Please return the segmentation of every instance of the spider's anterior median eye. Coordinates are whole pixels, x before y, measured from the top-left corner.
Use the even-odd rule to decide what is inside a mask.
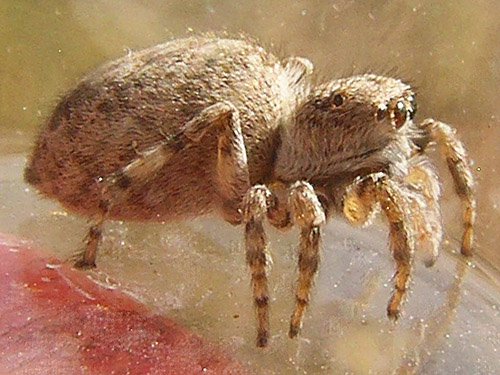
[[[333,104],[337,107],[342,105],[344,101],[344,97],[340,94],[335,94],[333,98]]]
[[[400,101],[397,102],[395,107],[392,112],[391,116],[393,123],[396,128],[401,128],[399,127],[403,126],[406,121],[407,117],[407,111],[408,113],[406,106],[404,102],[400,100]]]

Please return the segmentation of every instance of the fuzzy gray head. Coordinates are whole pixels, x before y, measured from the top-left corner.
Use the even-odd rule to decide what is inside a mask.
[[[313,90],[307,100],[298,107],[294,122],[283,132],[283,146],[279,153],[276,171],[279,178],[285,180],[307,179],[311,181],[329,179],[339,174],[359,168],[370,168],[375,169],[391,162],[386,156],[388,148],[395,148],[392,152],[408,153],[408,135],[413,131],[412,120],[416,110],[416,105],[413,92],[409,86],[398,80],[369,74],[331,81]]]

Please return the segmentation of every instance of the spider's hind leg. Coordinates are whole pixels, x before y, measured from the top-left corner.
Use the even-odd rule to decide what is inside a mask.
[[[165,140],[138,154],[138,156],[127,164],[106,176],[101,176],[97,181],[101,195],[98,208],[88,233],[84,251],[80,260],[76,262],[75,267],[80,268],[94,268],[97,250],[102,237],[103,224],[110,210],[124,200],[132,187],[147,184],[175,154],[184,148],[187,144],[200,142],[210,128],[216,128],[219,136],[218,153],[218,170],[219,194],[227,205],[223,211],[228,221],[239,223],[241,219],[241,212],[237,209],[241,203],[243,195],[249,186],[245,151],[237,111],[232,104],[225,102],[218,102],[204,109],[198,114],[183,125],[179,133],[165,136]]]
[[[178,142],[166,141],[141,153],[127,165],[108,175],[100,178],[95,182],[99,185],[100,195],[100,199],[96,214],[92,218],[92,224],[87,234],[84,249],[80,260],[77,261],[74,266],[81,269],[92,268],[96,266],[95,262],[98,248],[102,238],[103,225],[106,218],[113,205],[123,201],[131,186],[146,183],[170,158],[182,145]]]
[[[80,254],[76,254],[75,258],[77,259],[73,266],[78,269],[87,269],[96,267],[96,260],[97,250],[102,239],[103,223],[104,225],[105,218],[107,211],[102,211],[95,215],[94,214],[93,222],[89,229],[85,238],[84,250]]]

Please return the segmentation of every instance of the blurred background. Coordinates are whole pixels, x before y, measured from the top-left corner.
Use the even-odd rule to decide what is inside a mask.
[[[322,76],[330,78],[368,72],[397,76],[416,87],[419,109],[416,121],[432,117],[455,126],[474,162],[474,173],[477,180],[478,214],[476,257],[465,288],[470,310],[476,307],[484,313],[483,320],[499,322],[500,218],[500,178],[498,173],[500,130],[500,2],[493,0],[439,2],[428,0],[381,1],[371,0],[308,1],[112,0],[1,0],[0,5],[0,159],[2,186],[0,193],[0,230],[27,237],[63,258],[71,255],[80,244],[86,229],[86,222],[37,197],[23,185],[20,177],[25,159],[37,130],[64,92],[71,89],[80,77],[102,63],[134,50],[176,38],[207,31],[225,32],[232,37],[243,33],[257,39],[270,50],[283,57],[291,55],[308,57]],[[265,373],[274,374],[295,372],[313,374],[414,373],[417,362],[433,374],[461,373],[459,367],[475,374],[500,373],[491,363],[500,344],[498,325],[491,340],[481,336],[480,320],[455,323],[455,333],[477,327],[475,341],[492,344],[478,350],[482,357],[481,367],[465,347],[470,338],[454,335],[452,350],[441,349],[442,357],[411,362],[404,368],[405,359],[423,356],[409,354],[412,338],[423,336],[416,320],[430,318],[435,311],[423,311],[427,318],[418,318],[420,310],[415,306],[415,320],[401,336],[382,336],[391,342],[360,348],[373,363],[362,368],[360,358],[340,360],[339,341],[326,342],[320,358],[310,353],[318,350],[317,343],[298,349],[283,338],[264,355],[253,349],[253,320],[239,229],[218,222],[213,228],[201,219],[192,223],[161,225],[111,223],[95,277],[111,278],[144,302],[163,313],[172,314],[189,326],[215,339],[222,337],[229,343],[239,342],[236,355]],[[349,353],[356,352],[367,339],[389,331],[383,316],[392,267],[386,248],[384,226],[367,231],[350,228],[340,222],[327,227],[324,253],[336,252],[332,259],[325,257],[324,268],[330,261],[341,263],[338,272],[347,272],[360,289],[348,289],[349,283],[342,284],[331,269],[323,268],[318,282],[317,311],[324,310],[325,316],[311,311],[309,320],[311,341],[325,333],[325,326],[311,322],[325,322],[334,309],[342,317],[335,324],[361,328],[353,334],[353,347],[341,345]],[[444,187],[443,206],[446,228],[443,260],[437,270],[418,271],[408,309],[429,290],[441,290],[442,304],[448,297],[457,303],[457,286],[453,282],[455,255],[461,234],[460,207],[442,160],[436,155],[435,160],[442,172]],[[272,312],[283,311],[274,324],[275,333],[284,337],[292,298],[289,282],[293,284],[295,233],[283,237],[272,233],[273,239],[283,254],[277,254],[273,268],[276,298],[288,302],[276,302]],[[333,285],[345,285],[343,297],[349,307],[370,294],[371,279],[385,285],[373,314],[376,324],[367,326],[349,312],[349,320],[327,296]],[[189,247],[190,260],[182,266],[197,270],[195,286],[201,302],[186,307],[187,284],[170,292],[164,290],[176,276],[181,280],[186,276],[176,266]],[[395,356],[381,367],[373,365],[377,355],[385,355],[384,345],[397,348]],[[197,273],[210,258],[220,265],[220,274],[201,276]],[[228,321],[218,316],[225,311],[236,330],[227,334],[210,333],[209,327],[225,330]],[[381,276],[375,272],[379,252],[389,259],[383,261],[388,271]],[[230,281],[236,285],[232,291],[213,297]],[[430,289],[416,286],[421,278],[429,277]],[[345,267],[354,257],[360,274]],[[475,289],[487,291],[489,297],[474,298]],[[211,229],[222,231],[224,240],[210,234]],[[373,250],[357,253],[351,251],[364,246]],[[221,303],[239,311],[234,314]],[[243,338],[234,338],[243,329]],[[239,254],[229,257],[225,251]],[[477,307],[487,303],[490,309]],[[220,321],[208,324],[207,319]]]

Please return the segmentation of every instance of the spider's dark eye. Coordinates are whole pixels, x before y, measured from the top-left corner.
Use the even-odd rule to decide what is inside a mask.
[[[407,117],[407,111],[408,113],[406,106],[403,101],[399,100],[396,104],[395,108],[392,112],[392,119],[393,123],[396,128],[401,128],[399,127],[403,126],[406,121]]]
[[[376,115],[376,119],[377,121],[381,121],[386,117],[388,112],[387,110],[387,106],[384,104],[382,105],[381,105],[377,111]]]
[[[333,98],[333,104],[337,107],[342,105],[344,101],[344,97],[340,94],[335,94]]]
[[[412,120],[414,117],[417,110],[417,104],[414,96],[412,95],[410,95],[407,99],[410,105],[410,107],[408,110],[409,114],[409,118]]]

